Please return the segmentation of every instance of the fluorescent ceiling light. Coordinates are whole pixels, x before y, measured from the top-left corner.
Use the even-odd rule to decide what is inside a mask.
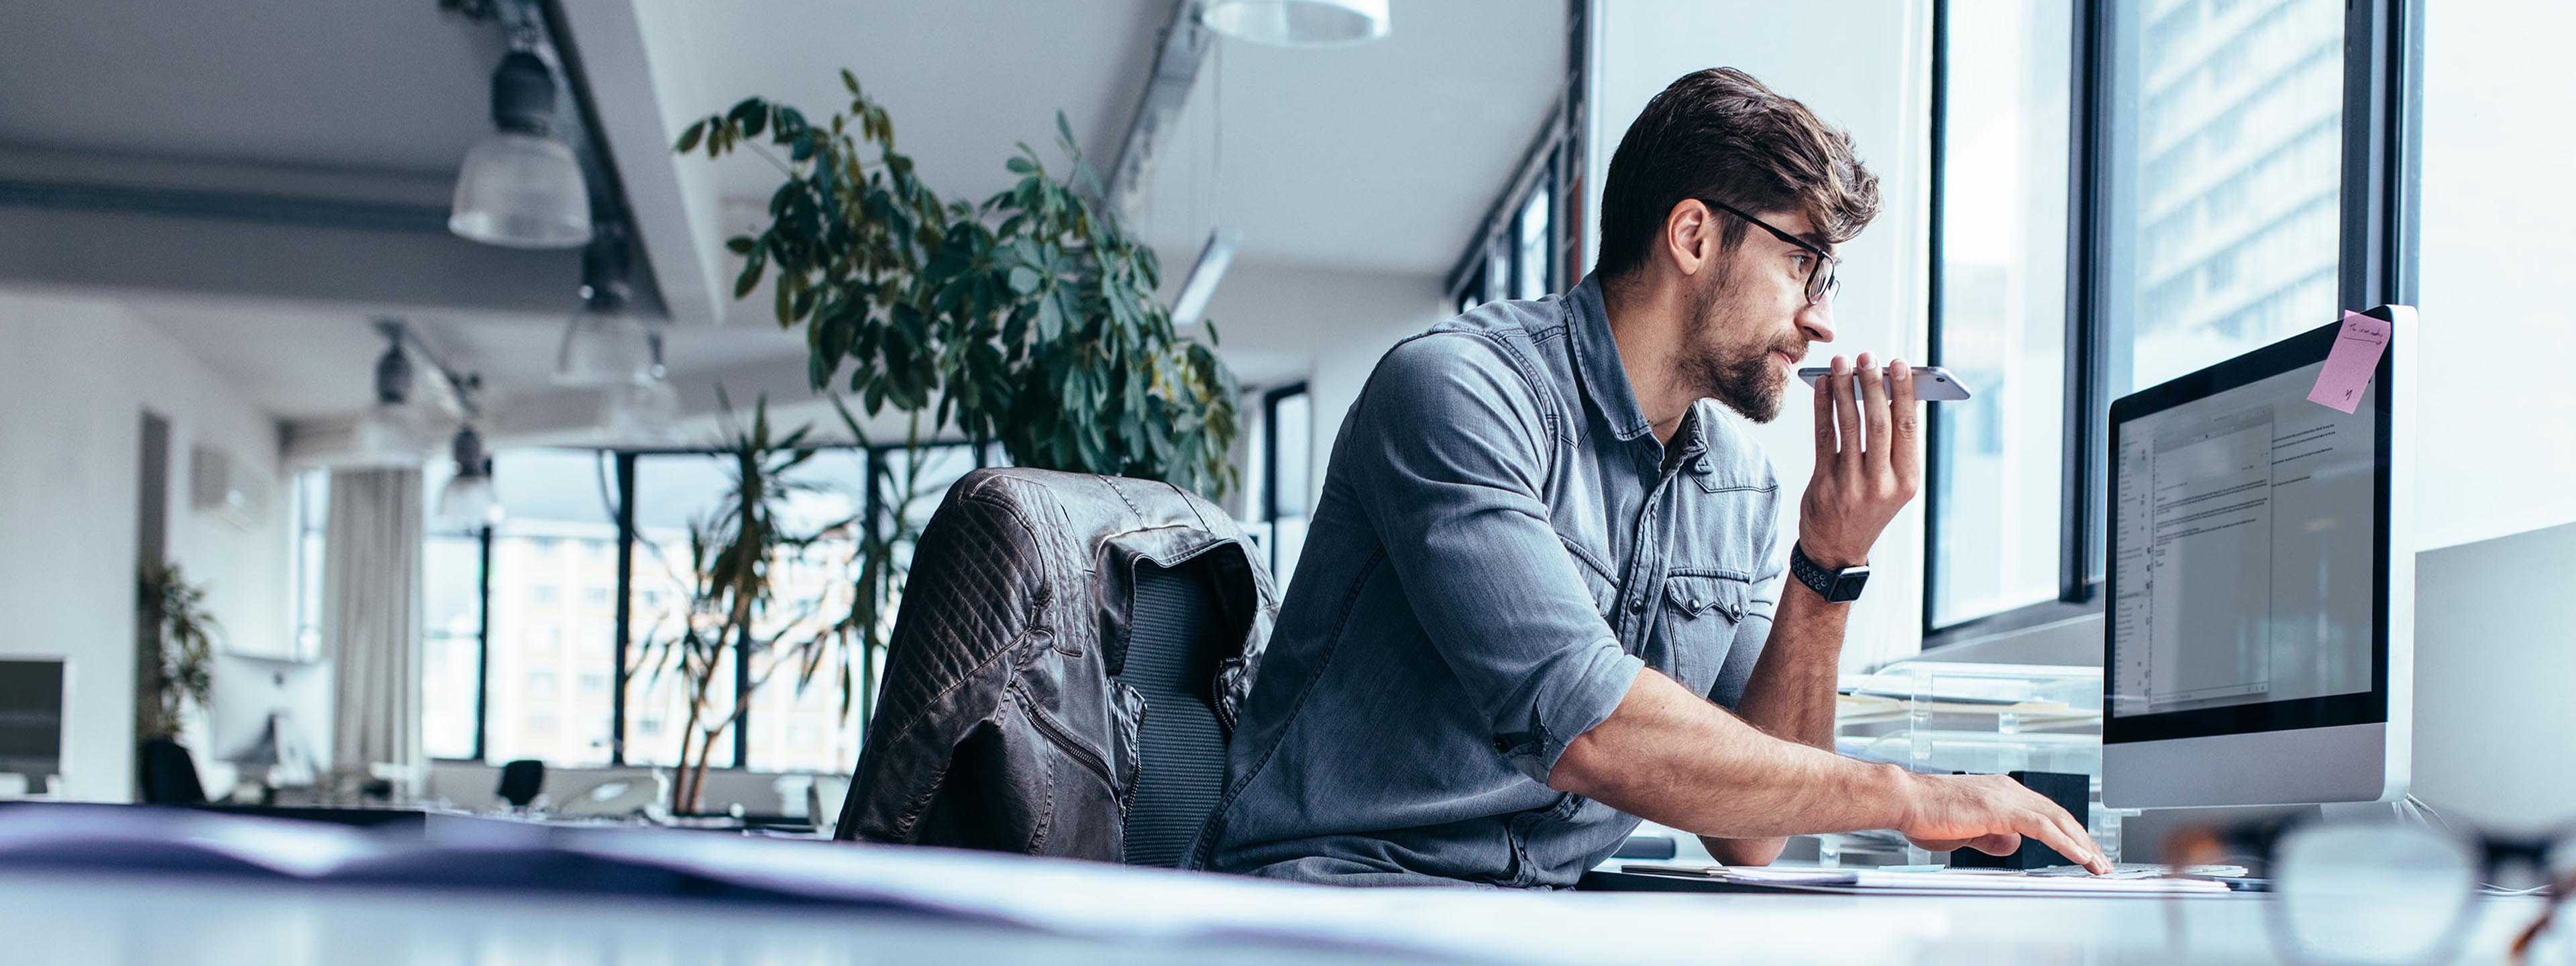
[[[1172,321],[1177,326],[1192,325],[1202,319],[1221,279],[1234,257],[1241,240],[1241,229],[1221,226],[1213,230],[1189,275],[1183,283],[1172,307]]]
[[[1201,22],[1221,35],[1281,47],[1327,47],[1361,43],[1384,37],[1391,31],[1389,0],[1211,0],[1201,16]]]

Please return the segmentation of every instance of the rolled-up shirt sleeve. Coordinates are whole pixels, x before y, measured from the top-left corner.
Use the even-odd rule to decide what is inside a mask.
[[[1421,628],[1490,727],[1493,746],[1516,768],[1543,783],[1569,743],[1610,716],[1644,665],[1620,646],[1550,523],[1540,492],[1554,440],[1535,392],[1500,345],[1476,334],[1452,332],[1420,336],[1395,348],[1380,362],[1364,390],[1334,459],[1354,461],[1356,498],[1373,526]]]

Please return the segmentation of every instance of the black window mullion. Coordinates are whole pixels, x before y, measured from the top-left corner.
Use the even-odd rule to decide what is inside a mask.
[[[475,695],[474,734],[472,760],[484,761],[487,754],[490,665],[491,574],[493,551],[493,528],[487,525],[479,529],[477,664]]]
[[[2107,201],[2102,165],[2108,145],[2111,52],[2116,24],[2099,2],[2085,2],[2074,9],[2071,59],[2076,89],[2070,100],[2070,190],[2063,432],[2061,506],[2060,602],[2081,603],[2091,599],[2091,566],[2096,538],[2093,531],[2096,463],[2091,450],[2096,437],[2095,413],[2108,411],[2104,388],[2104,314],[2108,309],[2107,286],[2098,255],[2105,250],[2102,212]]]
[[[2403,257],[2411,195],[2406,180],[2411,134],[2407,114],[2411,84],[2404,66],[2420,27],[2416,0],[2352,0],[2345,9],[2343,151],[2338,295],[2343,308],[2357,310],[2413,297],[2406,281],[2410,260]]]
[[[617,542],[614,661],[612,679],[612,715],[610,745],[610,764],[623,766],[627,727],[627,687],[630,674],[630,650],[632,639],[633,559],[636,543],[636,456],[630,452],[618,452],[616,456],[617,493]]]
[[[1926,365],[1942,366],[1942,339],[1944,258],[1943,237],[1945,212],[1946,132],[1949,0],[1936,0],[1932,5],[1928,127],[1930,144],[1928,178],[1927,254]],[[1943,569],[1939,565],[1941,480],[1945,462],[1942,440],[1943,418],[1935,411],[1923,420],[1924,453],[1921,491],[1924,500],[1923,585],[1920,603],[1922,634],[1929,635],[1937,630]]]

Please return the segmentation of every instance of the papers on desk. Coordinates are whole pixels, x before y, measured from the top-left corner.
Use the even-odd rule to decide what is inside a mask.
[[[1738,886],[1847,894],[2064,896],[2227,895],[2232,891],[2225,883],[2201,879],[2169,878],[2121,878],[2032,875],[2013,870],[1894,871],[1863,869],[1827,869],[1699,867],[1631,863],[1622,871],[1687,877],[1696,875]]]

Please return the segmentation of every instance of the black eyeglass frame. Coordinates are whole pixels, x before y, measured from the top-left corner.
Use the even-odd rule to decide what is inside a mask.
[[[1817,256],[1819,260],[1812,269],[1804,287],[1809,306],[1819,304],[1838,284],[1837,270],[1840,259],[1817,245],[1777,227],[1727,203],[1713,199],[1700,199],[1704,203],[1734,215],[1764,230],[1779,239]]]

